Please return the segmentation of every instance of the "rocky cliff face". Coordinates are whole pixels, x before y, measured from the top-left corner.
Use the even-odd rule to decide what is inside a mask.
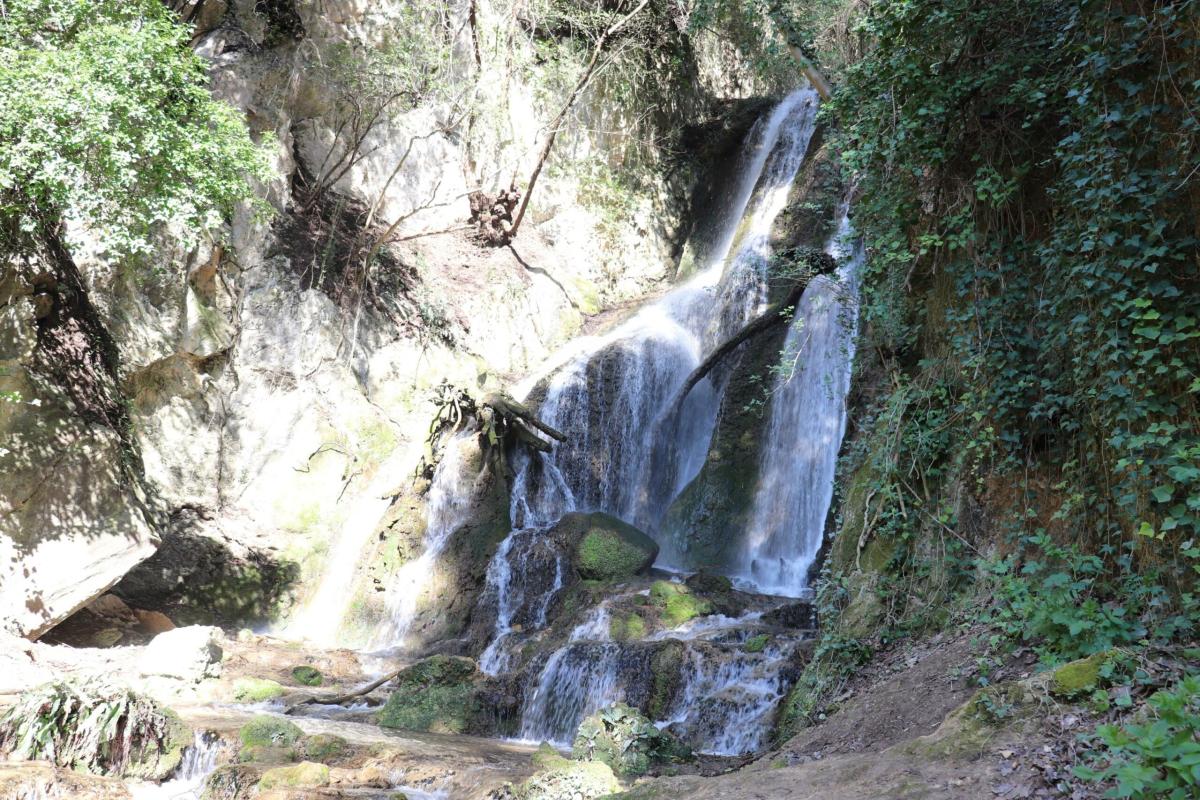
[[[0,554],[0,617],[19,634],[35,638],[111,586],[134,605],[199,619],[198,608],[230,624],[276,619],[310,593],[331,548],[357,524],[355,512],[403,492],[423,458],[433,390],[445,382],[480,389],[501,388],[536,365],[600,309],[645,294],[676,274],[687,233],[683,219],[697,180],[688,159],[666,157],[681,129],[703,132],[717,102],[749,94],[755,85],[729,66],[719,44],[687,42],[669,18],[657,20],[689,80],[673,87],[669,77],[632,91],[615,72],[589,86],[532,200],[530,221],[511,248],[483,248],[466,231],[469,190],[499,188],[529,172],[544,130],[560,106],[580,51],[494,2],[457,2],[415,17],[406,2],[206,2],[179,9],[196,25],[194,47],[211,62],[213,91],[245,111],[254,132],[276,148],[276,177],[261,189],[262,208],[243,208],[217,243],[182,253],[166,231],[154,263],[118,263],[101,252],[47,252],[38,260],[0,265]],[[431,101],[384,109],[348,149],[342,102],[320,66],[387,41],[416,19],[445,49],[444,91]],[[365,259],[360,245],[391,228],[393,241]],[[311,182],[323,174],[326,185],[318,197]]]

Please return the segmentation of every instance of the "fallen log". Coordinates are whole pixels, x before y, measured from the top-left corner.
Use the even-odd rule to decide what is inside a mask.
[[[675,410],[679,408],[690,391],[711,372],[714,367],[740,345],[760,334],[771,329],[777,324],[790,318],[812,278],[832,272],[836,266],[835,260],[827,254],[816,251],[806,251],[796,259],[809,268],[799,276],[784,299],[768,308],[763,314],[751,321],[732,337],[720,345],[691,372],[676,396],[673,406]]]

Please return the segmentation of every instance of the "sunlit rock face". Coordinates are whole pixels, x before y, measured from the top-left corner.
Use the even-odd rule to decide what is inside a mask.
[[[421,237],[387,247],[373,278],[382,304],[340,295],[320,278],[322,242],[294,235],[313,219],[297,204],[296,177],[338,151],[330,91],[310,68],[340,45],[378,42],[410,2],[296,4],[294,19],[258,14],[253,0],[208,3],[194,20],[194,49],[209,62],[212,92],[243,110],[254,134],[274,143],[275,177],[259,187],[267,218],[242,208],[211,241],[186,246],[165,230],[157,253],[143,263],[123,263],[74,234],[76,264],[93,348],[104,353],[101,414],[69,389],[80,383],[45,366],[45,320],[55,304],[35,265],[0,265],[0,393],[19,392],[22,401],[0,403],[0,623],[34,637],[111,587],[171,534],[181,511],[195,521],[188,533],[210,538],[239,560],[248,552],[270,554],[269,574],[288,576],[287,586],[239,583],[232,607],[253,607],[255,616],[222,624],[286,617],[315,598],[334,551],[369,539],[403,476],[412,474],[423,454],[432,390],[445,381],[492,391],[529,372],[577,332],[589,314],[653,290],[675,275],[691,175],[675,166],[668,179],[661,152],[617,135],[637,114],[599,79],[575,107],[579,123],[562,132],[556,147],[567,160],[613,171],[641,169],[640,188],[606,200],[578,169],[552,169],[543,174],[515,249],[481,249],[465,235]],[[333,184],[331,198],[374,207],[380,226],[406,216],[398,235],[462,226],[469,208],[462,192],[477,185],[492,189],[532,170],[538,146],[567,89],[533,69],[503,81],[504,53],[487,51],[477,66],[462,4],[451,4],[450,81],[478,86],[483,109],[467,140],[460,131],[440,130],[455,115],[444,101],[386,113],[364,143],[368,154]],[[387,581],[397,564],[368,549],[360,561],[374,565],[374,579],[356,564],[344,580],[359,612],[379,600],[369,580]],[[662,107],[673,125],[698,122],[708,107],[689,90],[675,93]],[[485,39],[509,20],[489,3],[480,2],[477,23]],[[140,597],[146,606],[167,609],[179,598],[164,587],[164,597]],[[66,363],[73,331],[57,326]]]

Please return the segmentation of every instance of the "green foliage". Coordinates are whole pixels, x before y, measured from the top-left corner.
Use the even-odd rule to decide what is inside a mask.
[[[643,775],[654,765],[689,759],[691,754],[687,747],[668,734],[662,732],[638,711],[621,703],[600,710],[586,718],[580,725],[573,743],[572,754],[575,759],[587,761],[600,761],[610,766],[618,776],[632,777]]]
[[[236,204],[251,197],[250,180],[268,174],[264,153],[251,142],[238,111],[210,97],[204,63],[188,47],[189,31],[157,0],[10,0],[0,16],[0,249],[12,251],[64,221],[75,222],[117,255],[149,253],[155,232],[167,225],[186,240],[217,226]]]
[[[1200,522],[1199,330],[1193,300],[1200,285],[1195,224],[1200,176],[1200,128],[1194,102],[1200,79],[1196,0],[1130,3],[1051,0],[911,0],[872,5],[859,30],[875,45],[850,69],[832,105],[845,167],[860,178],[856,222],[871,252],[863,284],[862,311],[871,348],[882,356],[891,388],[875,406],[876,424],[892,432],[874,452],[877,480],[869,511],[870,531],[928,545],[937,536],[965,544],[956,515],[964,490],[979,497],[1000,482],[1016,486],[1000,508],[1019,537],[1044,528],[1052,536],[1008,561],[1002,627],[1020,637],[1045,638],[1044,658],[1073,657],[1178,626],[1178,611],[1190,605]],[[893,571],[913,576],[934,562],[911,547],[898,551]],[[1069,537],[1075,546],[1042,562],[1035,553]],[[964,572],[965,554],[951,552],[951,572]]]
[[[1131,571],[1129,555],[1118,558],[1119,570],[1112,575],[1101,557],[1081,553],[1077,547],[1061,547],[1043,533],[1027,538],[1029,548],[1019,569],[1016,555],[989,567],[998,582],[997,602],[991,613],[991,622],[1008,637],[1031,644],[1044,663],[1050,665],[1140,643],[1163,644],[1177,640],[1200,619],[1195,601],[1189,594],[1179,599],[1173,612],[1172,599],[1153,573],[1142,574]]]
[[[186,729],[172,712],[161,708],[152,700],[127,689],[95,680],[51,683],[25,693],[0,719],[0,751],[18,759],[44,759],[68,768],[96,774],[119,775],[142,775],[156,779],[164,778],[179,762],[184,744],[190,743],[190,732],[186,742],[180,741]]]
[[[1200,786],[1200,677],[1192,675],[1183,679],[1173,690],[1156,692],[1148,701],[1150,719],[1125,725],[1102,725],[1097,729],[1094,744],[1097,748],[1090,764],[1075,767],[1075,776],[1110,785],[1104,798],[1132,798],[1136,800],[1183,800],[1195,797]]]

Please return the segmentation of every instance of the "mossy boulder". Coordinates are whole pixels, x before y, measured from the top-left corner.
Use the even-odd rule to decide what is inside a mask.
[[[323,764],[305,761],[294,765],[277,767],[270,769],[263,773],[258,783],[258,789],[263,790],[282,788],[316,788],[328,785],[330,776],[329,767]]]
[[[238,737],[243,748],[258,747],[292,747],[304,736],[303,731],[293,723],[286,720],[264,715],[255,717],[239,729]]]
[[[646,774],[652,766],[688,759],[691,751],[671,736],[659,730],[640,712],[624,704],[619,703],[591,714],[580,724],[573,743],[572,756],[579,761],[599,761],[608,765],[617,776],[636,777]]]
[[[308,665],[295,666],[291,671],[292,678],[301,685],[314,687],[323,685],[324,677],[318,669]]]
[[[378,724],[382,727],[443,733],[455,733],[478,732],[478,721],[483,715],[476,684],[479,675],[474,662],[466,658],[438,655],[426,659],[401,672],[397,679],[397,684],[377,718]]]
[[[1090,692],[1098,686],[1102,668],[1109,657],[1109,652],[1100,652],[1083,659],[1073,661],[1060,667],[1053,672],[1050,688],[1054,695],[1065,698],[1075,697]]]
[[[332,734],[316,734],[303,739],[302,749],[305,759],[324,763],[344,756],[349,750],[348,742],[342,737]]]
[[[681,687],[684,664],[688,651],[686,646],[679,640],[669,639],[656,644],[654,651],[650,659],[650,684],[648,696],[643,708],[649,717],[661,719],[667,715]]]
[[[549,534],[570,544],[574,568],[583,580],[614,581],[625,580],[648,569],[658,555],[658,544],[637,528],[613,516],[598,512],[589,514],[574,512],[564,515]]]
[[[765,634],[758,634],[747,639],[743,644],[743,651],[749,653],[758,653],[764,650],[770,639],[769,635]]]
[[[242,677],[235,680],[232,689],[233,701],[241,703],[250,703],[261,702],[277,698],[284,694],[284,687],[279,683],[273,680],[249,677]]]
[[[129,761],[122,772],[125,777],[139,778],[150,781],[161,781],[169,777],[182,762],[184,750],[193,744],[194,738],[193,732],[179,717],[173,710],[164,708],[160,711],[166,721],[165,734],[160,742],[147,745],[131,753]]]
[[[687,586],[663,580],[653,582],[650,592],[651,602],[660,608],[660,616],[665,626],[676,627],[696,617],[712,613],[713,609],[709,602],[698,597]]]
[[[548,745],[543,745],[533,757],[534,764],[538,771],[531,777],[515,788],[514,795],[517,800],[560,800],[567,798],[582,800],[590,800],[620,791],[620,785],[611,767],[601,761],[576,761],[565,758]]]

